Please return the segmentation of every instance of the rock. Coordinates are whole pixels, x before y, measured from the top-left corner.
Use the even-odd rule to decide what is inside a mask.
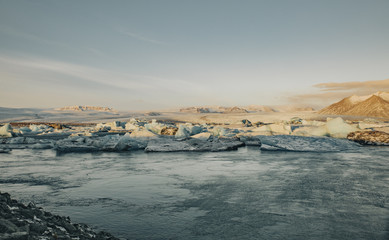
[[[32,204],[26,206],[10,198],[9,194],[0,192],[0,239],[7,239],[11,240],[24,239],[86,239],[84,240],[95,239],[107,240],[110,239],[115,240],[117,239],[110,234],[105,232],[96,233],[88,226],[84,224],[76,224],[72,223],[69,217],[62,217],[46,212]]]
[[[241,121],[245,128],[246,127],[252,127],[253,126],[251,122],[251,121],[248,120],[248,119],[244,119]]]
[[[0,219],[0,233],[11,233],[16,232],[18,231],[18,227],[14,224],[11,222],[5,219]]]
[[[352,132],[347,135],[347,139],[357,142],[364,145],[388,145],[389,147],[389,134],[384,132],[378,131],[355,131],[357,132]]]
[[[160,134],[163,135],[168,135],[170,136],[175,135],[178,130],[178,128],[174,127],[166,127],[162,128],[162,129]]]
[[[289,123],[292,124],[302,124],[303,123],[303,119],[302,119],[298,117],[294,117],[290,119]]]
[[[10,153],[11,149],[5,148],[1,147],[3,148],[0,148],[0,153]]]
[[[49,126],[55,129],[61,129],[65,128],[63,124],[57,123],[53,123],[49,124]]]

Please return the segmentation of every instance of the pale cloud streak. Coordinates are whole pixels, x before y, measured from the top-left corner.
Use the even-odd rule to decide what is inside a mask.
[[[335,82],[327,83],[322,83],[314,85],[315,88],[320,89],[320,91],[316,93],[302,94],[291,96],[288,97],[288,100],[299,104],[303,103],[308,104],[325,106],[326,105],[342,99],[343,98],[353,95],[361,95],[359,96],[368,95],[380,91],[389,91],[389,78],[384,80],[372,80],[370,81],[334,83]]]
[[[119,32],[119,33],[130,37],[138,40],[150,43],[161,45],[165,45],[165,43],[148,37],[146,37],[142,35],[125,30],[121,28],[116,28],[117,32]]]
[[[28,40],[34,41],[34,42],[46,44],[54,46],[61,47],[69,48],[71,47],[63,43],[46,39],[42,38],[32,34],[19,31],[13,28],[7,27],[0,25],[0,32],[4,34],[9,35],[16,37],[22,38]]]
[[[387,80],[375,80],[371,81],[355,82],[333,83],[320,83],[313,86],[322,89],[322,91],[347,91],[358,90],[356,91],[364,90],[369,89],[367,90],[380,91],[384,91],[389,90],[389,79],[385,79]]]
[[[175,94],[179,96],[187,92],[187,89],[191,89],[193,95],[200,94],[202,89],[195,84],[188,81],[147,75],[123,73],[118,71],[101,69],[97,68],[69,63],[55,60],[32,57],[26,57],[20,58],[5,56],[0,56],[0,74],[15,72],[24,79],[31,81],[38,79],[47,74],[53,74],[53,76],[63,76],[82,81],[84,81],[88,84],[96,83],[108,87],[118,88],[128,90],[130,94],[147,97],[158,96],[169,94]],[[33,75],[29,75],[31,71],[33,71]]]

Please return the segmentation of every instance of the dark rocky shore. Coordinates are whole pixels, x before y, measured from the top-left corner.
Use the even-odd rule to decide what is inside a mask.
[[[106,232],[102,232],[96,233],[88,226],[84,224],[76,224],[71,222],[69,217],[63,217],[47,212],[31,203],[27,206],[12,199],[8,193],[0,193],[0,239],[19,240],[24,240],[45,239],[49,240],[54,239],[76,239],[80,240],[87,239],[112,240],[119,239]]]

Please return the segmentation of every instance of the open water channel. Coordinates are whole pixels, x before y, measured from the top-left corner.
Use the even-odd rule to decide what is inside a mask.
[[[145,153],[141,151],[114,153],[73,153],[58,155],[52,150],[15,149],[9,154],[0,154],[0,191],[10,193],[12,197],[25,203],[32,201],[46,210],[57,214],[71,217],[72,221],[86,223],[98,230],[105,230],[120,238],[127,239],[308,239],[389,239],[389,147],[364,147],[357,151],[326,153],[263,151],[256,147],[244,147],[237,151],[194,153]]]

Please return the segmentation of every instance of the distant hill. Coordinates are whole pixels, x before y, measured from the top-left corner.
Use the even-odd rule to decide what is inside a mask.
[[[76,106],[68,106],[56,109],[56,110],[63,111],[94,111],[111,112],[115,112],[115,110],[111,108],[107,107],[89,106],[80,106],[74,105]]]
[[[323,109],[318,112],[319,114],[336,115],[346,115],[361,116],[378,117],[389,118],[389,92],[378,92],[371,95],[363,96],[358,96],[354,95],[346,98]]]
[[[187,108],[183,108],[179,110],[180,112],[193,113],[208,113],[212,112],[212,110],[206,107],[189,107]]]
[[[239,107],[235,106],[234,107],[212,106],[208,106],[192,107],[182,108],[178,111],[189,113],[253,113],[257,113],[261,112],[264,113],[287,112],[295,112],[314,111],[313,107],[306,107],[302,106],[292,105],[272,106],[274,107],[263,105],[249,105],[247,106],[243,106]]]
[[[245,107],[244,107],[247,111],[256,112],[275,112],[277,111],[272,108],[268,106],[260,105],[250,105]]]

